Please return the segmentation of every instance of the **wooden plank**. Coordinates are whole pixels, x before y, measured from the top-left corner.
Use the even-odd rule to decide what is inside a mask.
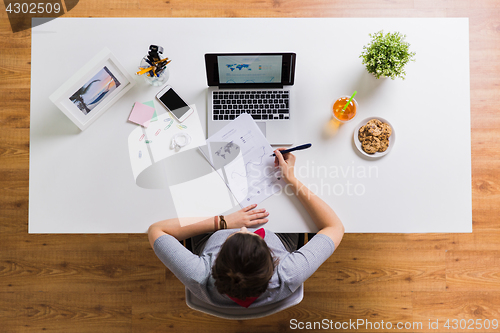
[[[303,310],[304,315],[300,317],[288,317],[303,321],[319,321],[325,318],[334,322],[345,322],[363,320],[365,323],[356,329],[335,329],[330,331],[350,332],[354,331],[363,332],[381,332],[373,327],[366,326],[368,321],[372,323],[384,321],[385,323],[389,322],[395,325],[399,321],[411,321],[412,315],[411,292],[313,292],[309,291],[309,283],[306,281],[304,299],[298,306]]]
[[[132,332],[131,327],[131,293],[89,293],[75,291],[69,293],[63,292],[46,293],[42,292],[22,293],[0,292],[0,308],[2,328],[2,332],[58,332],[62,333],[81,332]]]
[[[30,50],[31,44],[31,30],[27,30],[23,31],[13,34],[9,20],[7,18],[7,13],[2,11],[2,14],[6,14],[0,18],[0,38],[2,41],[0,48],[0,50],[7,49],[15,48],[20,49],[25,48]],[[15,61],[15,59],[7,58],[2,58],[0,61]],[[28,58],[22,58],[26,59],[26,63],[31,61],[30,57]]]
[[[345,234],[338,250],[353,251],[354,254],[360,251],[380,251],[385,253],[388,257],[392,257],[392,252],[407,251],[424,251],[440,250],[444,251],[455,250],[467,250],[478,251],[476,250],[493,251],[499,249],[498,240],[500,237],[500,230],[493,227],[492,222],[488,220],[485,224],[490,227],[484,227],[478,228],[475,223],[473,233],[441,234]],[[333,258],[339,254],[336,251],[332,257]]]
[[[63,16],[68,17],[167,17],[171,16],[169,1],[158,1],[148,0],[144,1],[134,0],[115,0],[104,2],[94,1],[80,1],[76,7]]]
[[[0,244],[5,244],[11,241],[13,235],[26,233],[28,229],[28,199],[27,180],[28,174],[27,170],[22,170],[15,172],[8,172],[0,171],[0,176],[9,176],[13,174],[17,177],[23,175],[24,180],[4,181],[0,181],[0,236]],[[15,248],[18,246],[17,242],[11,245]],[[4,245],[0,245],[1,249]]]
[[[378,2],[358,0],[346,2],[330,1],[325,0],[312,2],[272,0],[259,1],[259,0],[239,2],[213,0],[204,2],[193,0],[189,1],[171,0],[170,4],[173,16],[193,16],[192,12],[188,9],[196,5],[197,11],[196,16],[252,17],[296,17],[297,12],[304,13],[299,16],[310,17],[341,16],[342,12],[351,12],[356,9],[356,16],[363,17],[362,13],[374,8],[378,10],[388,10],[393,11],[413,8],[413,0],[378,1]],[[204,14],[199,15],[200,12]]]
[[[345,18],[353,17],[353,10],[356,14],[355,17],[383,17],[389,18],[412,17],[446,17],[446,9],[436,10],[431,10],[427,9],[417,10],[410,8],[387,8],[376,10],[369,8],[351,8],[347,5],[341,8],[332,8],[328,6],[320,6],[312,2],[300,2],[298,8],[290,6],[276,7],[271,9],[269,5],[261,6],[258,5],[246,8],[239,8],[235,10],[234,6],[230,6],[226,9],[219,9],[219,7],[207,7],[199,6],[198,10],[194,12],[185,8],[172,8],[172,17],[225,17],[229,18],[260,17],[291,17],[307,17],[311,18],[322,17],[332,17]]]
[[[0,88],[21,88],[19,89],[29,87],[31,75],[31,71],[30,67],[31,61],[31,51],[29,47],[19,48],[6,48],[2,47],[0,50]]]
[[[337,251],[322,265],[322,269],[318,271],[309,278],[312,285],[308,288],[312,291],[339,292],[365,292],[384,291],[391,292],[396,291],[400,292],[409,291],[445,291],[446,282],[445,277],[445,250],[418,251],[401,249],[397,251],[368,249],[362,250],[351,247],[342,248],[342,244]]]
[[[453,0],[444,0],[440,1],[428,0],[415,0],[414,3],[415,8],[450,8],[463,10],[466,9],[475,9],[479,8],[483,10],[486,9],[496,8],[500,7],[497,0],[482,0],[471,2],[472,1],[460,0],[459,1]]]
[[[472,129],[472,166],[474,170],[481,173],[472,173],[473,179],[478,178],[480,179],[483,175],[490,179],[498,180],[498,176],[495,169],[491,168],[500,165],[500,157],[494,153],[499,147],[499,143],[495,140],[498,135],[498,131],[496,128],[490,127],[498,121],[492,115],[483,121],[475,121],[474,123],[476,127]]]
[[[24,230],[16,234],[12,233],[10,237],[0,244],[0,252],[5,253],[10,252],[17,256],[17,252],[12,250],[16,249],[16,243],[19,251],[32,252],[42,251],[47,254],[51,253],[78,252],[76,251],[91,252],[98,256],[109,251],[128,251],[129,248],[128,235],[124,234],[32,234],[27,234],[28,231]]]
[[[0,141],[2,144],[0,148],[0,171],[8,170],[12,176],[16,177],[24,174],[23,179],[27,181],[28,180],[27,173],[29,166],[29,128],[12,128],[6,126],[16,126],[13,124],[8,124],[4,122],[5,127],[0,127]],[[1,178],[2,180],[7,181],[11,180],[11,178]],[[14,178],[15,180],[20,178]],[[19,172],[18,175],[15,173]]]
[[[20,89],[0,88],[0,96],[2,96],[2,111],[0,114],[0,128],[7,128],[16,129],[20,128],[25,129],[29,128],[30,122],[30,103],[29,99],[30,93],[30,89]],[[30,138],[24,135],[22,137],[25,141]],[[3,139],[4,133],[0,134],[0,139]],[[0,159],[2,154],[0,153]]]
[[[405,251],[410,250],[414,251],[427,250],[445,250],[453,240],[453,234],[386,234],[382,233],[378,234],[359,234],[349,233],[344,235],[343,239],[337,251],[345,249],[358,249],[362,251],[383,251],[387,252],[398,251]],[[335,252],[335,256],[339,253]]]
[[[455,250],[447,252],[446,259],[446,289],[449,291],[483,291],[500,292],[499,276],[500,258],[500,250],[494,251],[466,251]]]
[[[153,256],[145,256],[119,250],[97,251],[31,251],[10,249],[2,253],[0,261],[0,292],[68,292],[77,291],[87,293],[128,292],[138,289],[148,290],[152,286],[165,283],[166,275],[171,280],[175,279],[172,273],[165,274],[166,269],[160,261]]]
[[[416,292],[412,294],[413,298],[413,320],[427,323],[426,332],[497,332],[500,327],[500,293],[497,291],[485,292],[458,291],[454,292],[439,293],[427,292]],[[429,320],[433,323],[437,322],[439,329],[429,329]],[[484,324],[489,321],[490,329],[485,329]],[[496,320],[496,329],[491,325],[493,320]],[[449,328],[444,327],[448,320]],[[455,324],[454,320],[458,321]],[[479,327],[478,323],[482,324]],[[462,328],[459,327],[462,323]],[[452,328],[456,325],[455,329]]]

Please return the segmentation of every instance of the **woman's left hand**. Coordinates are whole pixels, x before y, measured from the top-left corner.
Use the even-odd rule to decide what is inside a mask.
[[[224,217],[227,224],[227,229],[234,229],[244,227],[253,227],[260,224],[267,223],[268,221],[267,216],[270,214],[264,209],[254,209],[258,206],[255,204],[246,207],[238,211],[228,215]]]

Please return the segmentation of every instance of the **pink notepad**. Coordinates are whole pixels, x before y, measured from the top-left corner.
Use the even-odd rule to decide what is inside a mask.
[[[128,120],[137,124],[141,125],[145,127],[148,127],[151,120],[154,114],[155,110],[154,108],[143,104],[138,102],[136,102],[132,110]]]

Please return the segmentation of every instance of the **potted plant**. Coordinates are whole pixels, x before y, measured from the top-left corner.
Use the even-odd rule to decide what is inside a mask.
[[[411,61],[415,61],[414,57],[416,53],[408,51],[410,44],[404,40],[407,35],[403,35],[398,32],[392,33],[386,33],[385,36],[382,30],[374,34],[368,34],[372,39],[370,43],[363,47],[363,51],[360,57],[365,65],[368,72],[374,75],[377,79],[381,77],[389,77],[394,80],[395,78],[399,77],[404,80],[406,73],[404,69],[405,65]]]

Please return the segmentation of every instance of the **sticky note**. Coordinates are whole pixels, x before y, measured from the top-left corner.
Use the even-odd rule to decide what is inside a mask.
[[[150,100],[152,101],[144,102],[143,104],[154,108],[154,101]],[[151,122],[157,121],[157,113],[155,108],[155,111],[152,117]]]
[[[132,110],[128,120],[137,124],[141,125],[145,127],[148,127],[151,120],[155,112],[154,108],[143,104],[138,102],[136,102]]]

